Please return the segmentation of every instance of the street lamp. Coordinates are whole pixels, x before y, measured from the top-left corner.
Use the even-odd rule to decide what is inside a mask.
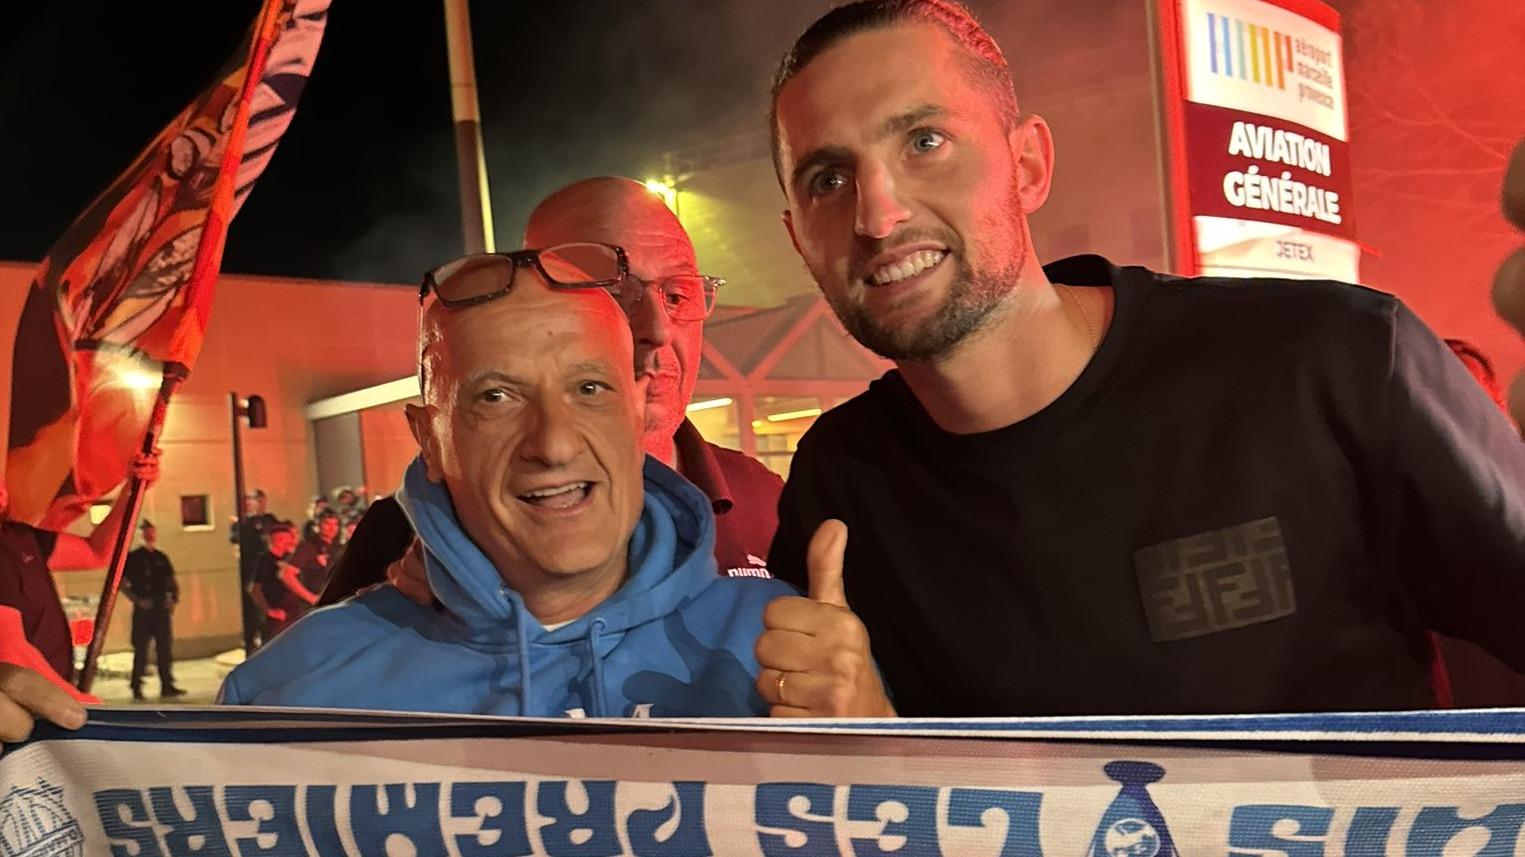
[[[661,180],[654,178],[647,179],[644,184],[648,191],[661,198],[670,210],[672,210],[675,216],[679,215],[678,188],[678,183],[676,179],[668,177]]]
[[[254,394],[242,401],[236,392],[229,392],[232,433],[232,449],[235,489],[236,531],[239,550],[239,601],[242,606],[242,625],[245,656],[254,651],[255,634],[259,619],[257,609],[248,593],[254,567],[254,560],[264,547],[260,539],[251,538],[245,515],[245,486],[241,432],[243,420],[247,420],[250,429],[262,429],[268,426],[266,406],[262,397]]]

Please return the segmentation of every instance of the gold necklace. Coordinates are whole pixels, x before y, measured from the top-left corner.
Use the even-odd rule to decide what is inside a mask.
[[[1060,293],[1068,297],[1069,301],[1079,313],[1085,326],[1088,336],[1088,342],[1094,351],[1099,345],[1099,340],[1094,326],[1089,315],[1082,304],[1071,291],[1071,286],[1061,284],[1057,286],[1061,291]]]

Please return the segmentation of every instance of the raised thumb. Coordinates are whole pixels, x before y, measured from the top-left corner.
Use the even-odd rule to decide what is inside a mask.
[[[809,579],[809,599],[848,609],[843,580],[844,557],[848,534],[847,526],[841,520],[829,519],[822,522],[811,539],[807,553],[807,567]]]

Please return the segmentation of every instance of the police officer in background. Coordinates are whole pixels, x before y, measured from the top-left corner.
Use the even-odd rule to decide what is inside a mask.
[[[185,691],[175,686],[173,678],[172,630],[171,615],[179,599],[179,590],[173,567],[167,555],[157,548],[157,530],[150,520],[145,519],[140,523],[143,545],[130,552],[125,563],[122,587],[134,606],[131,636],[134,652],[131,685],[134,701],[143,701],[142,683],[147,663],[148,648],[151,640],[155,646],[161,698],[173,698],[185,695]]]

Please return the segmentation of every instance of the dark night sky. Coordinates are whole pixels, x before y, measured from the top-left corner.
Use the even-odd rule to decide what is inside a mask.
[[[513,246],[533,202],[567,181],[593,174],[649,175],[659,169],[664,151],[761,127],[767,79],[777,55],[809,20],[829,5],[825,0],[568,0],[559,2],[476,0],[471,11],[499,244]],[[440,0],[335,0],[314,75],[280,151],[232,227],[223,268],[232,272],[412,283],[423,269],[458,252],[460,240],[442,8]],[[69,222],[208,81],[240,40],[259,6],[258,0],[59,0],[11,5],[0,33],[0,259],[38,260]]]

